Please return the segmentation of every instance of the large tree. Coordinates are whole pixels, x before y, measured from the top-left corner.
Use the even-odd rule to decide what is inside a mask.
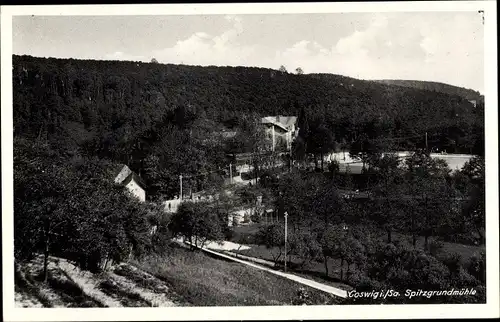
[[[406,218],[407,226],[413,237],[413,244],[415,247],[417,234],[422,234],[425,238],[425,248],[427,249],[429,237],[438,231],[443,224],[449,217],[454,215],[454,211],[453,206],[456,201],[456,197],[447,180],[451,171],[443,160],[431,158],[428,153],[421,151],[417,151],[406,160],[405,165],[407,167],[406,176],[407,195],[404,199],[407,207]]]
[[[321,168],[324,171],[324,159],[327,154],[333,150],[335,146],[334,135],[332,131],[328,127],[323,116],[321,114],[317,114],[311,122],[309,133],[307,137],[307,152],[313,154],[315,162],[315,166],[318,167],[317,160],[319,155],[320,160]]]
[[[401,161],[397,155],[393,154],[386,154],[375,162],[373,166],[376,172],[378,182],[371,193],[373,197],[370,210],[371,214],[371,218],[376,225],[387,232],[387,239],[389,243],[392,242],[392,233],[395,228],[401,227],[404,214],[404,206],[401,178],[404,172],[400,167]]]
[[[223,240],[225,227],[227,227],[227,215],[223,212],[215,212],[209,202],[199,202],[195,203],[191,202],[183,202],[180,206],[177,212],[172,216],[169,227],[174,236],[184,238],[184,240],[189,242],[192,249],[203,248],[207,241],[219,241]]]

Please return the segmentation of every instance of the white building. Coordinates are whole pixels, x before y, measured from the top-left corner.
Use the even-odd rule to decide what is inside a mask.
[[[176,213],[181,203],[186,202],[193,202],[212,201],[217,199],[220,197],[219,194],[211,195],[209,195],[201,193],[192,193],[190,197],[188,198],[183,198],[182,200],[176,196],[172,199],[163,201],[164,206],[164,210],[169,213]]]
[[[477,106],[477,101],[475,100],[469,100],[469,101],[473,106],[475,109]]]
[[[165,211],[169,213],[176,213],[182,201],[182,200],[177,197],[177,196],[173,199],[164,201],[164,203]]]
[[[262,118],[261,123],[265,125],[266,129],[266,133],[272,142],[272,150],[275,151],[278,146],[283,143],[287,150],[291,150],[291,145],[293,141],[296,137],[298,133],[298,129],[296,128],[297,116],[269,116]]]
[[[122,185],[130,191],[130,193],[142,202],[146,201],[146,194],[145,190],[146,186],[139,176],[134,173],[127,165],[120,164],[118,167],[117,175],[115,176],[114,183]]]

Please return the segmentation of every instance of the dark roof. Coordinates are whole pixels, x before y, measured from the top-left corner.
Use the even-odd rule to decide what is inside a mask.
[[[126,164],[119,163],[115,163],[117,164],[112,164],[110,167],[111,177],[112,175],[112,180],[116,180],[115,179],[119,174],[122,170],[125,165]]]
[[[129,168],[131,172],[131,174],[126,177],[120,184],[124,186],[128,184],[132,179],[138,183],[141,187],[145,189],[147,187],[144,181],[134,172]],[[122,163],[115,163],[110,166],[109,170],[111,174],[111,180],[115,181],[115,179],[120,173],[126,165]]]
[[[133,180],[136,182],[144,189],[147,187],[143,180],[136,174],[133,171],[122,183],[123,185],[127,185],[129,183]]]
[[[270,116],[266,117],[263,117],[261,121],[264,124],[272,124],[281,128],[285,130],[285,131],[289,131],[291,128],[291,126],[297,122],[297,117],[295,116]]]

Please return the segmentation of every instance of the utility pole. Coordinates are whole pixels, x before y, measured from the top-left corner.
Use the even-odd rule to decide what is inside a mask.
[[[183,187],[182,182],[183,176],[181,175],[179,176],[180,182],[180,195],[179,197],[182,202],[183,196]]]
[[[427,132],[425,132],[425,141],[426,151],[428,151],[428,141]]]
[[[231,162],[229,166],[230,172],[230,184],[234,183],[233,182],[232,175],[232,164]]]
[[[286,211],[284,214],[285,228],[285,232],[284,236],[285,240],[284,252],[285,254],[284,269],[285,273],[287,269],[287,220],[288,214]]]
[[[275,149],[275,131],[274,124],[272,124],[272,150],[274,153]]]

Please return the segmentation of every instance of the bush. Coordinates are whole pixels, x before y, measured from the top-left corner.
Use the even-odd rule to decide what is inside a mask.
[[[256,235],[255,243],[259,245],[265,245],[265,247],[272,250],[271,253],[275,265],[277,265],[283,255],[283,247],[285,243],[284,236],[284,225],[278,224],[275,224],[262,227]]]
[[[367,279],[366,275],[362,272],[358,270],[356,270],[350,274],[348,278],[348,281],[350,285],[360,285],[366,279]]]
[[[298,232],[290,235],[289,239],[290,253],[297,256],[301,261],[299,265],[301,269],[310,266],[311,262],[319,258],[321,254],[322,249],[320,243],[318,242],[316,234],[308,232]]]
[[[477,254],[471,257],[468,263],[467,267],[467,271],[484,285],[486,284],[486,262],[485,255],[486,257],[485,251],[483,251],[479,254]]]
[[[251,221],[255,223],[260,223],[261,221],[261,215],[259,213],[255,212],[250,216]]]
[[[458,253],[451,253],[446,256],[442,261],[448,268],[451,273],[458,272],[462,266],[461,264],[462,258],[462,256]]]
[[[155,233],[152,237],[152,251],[159,253],[163,253],[169,246],[173,237],[173,234],[168,227],[171,219],[170,215],[164,212],[164,217],[157,218],[157,229]]]
[[[436,257],[442,249],[444,245],[444,243],[436,239],[432,239],[434,240],[431,240],[428,246],[429,248],[429,252],[432,256]]]
[[[313,304],[311,300],[309,292],[304,288],[302,288],[302,287],[298,289],[296,295],[292,301],[292,305],[309,305]]]
[[[328,163],[328,171],[332,174],[330,175],[335,175],[339,173],[340,169],[340,164],[337,160],[333,160]]]
[[[265,171],[260,177],[260,181],[259,181],[262,187],[266,188],[270,188],[272,189],[277,187],[279,182],[279,180],[275,174],[269,171]]]
[[[224,232],[224,236],[226,240],[230,240],[233,239],[234,235],[235,235],[234,230],[230,227],[225,227]]]

